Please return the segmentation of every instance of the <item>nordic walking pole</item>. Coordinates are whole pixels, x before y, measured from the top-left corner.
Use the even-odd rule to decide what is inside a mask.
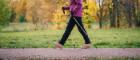
[[[74,16],[73,18],[78,25],[83,31],[87,36],[87,33],[77,20]]]

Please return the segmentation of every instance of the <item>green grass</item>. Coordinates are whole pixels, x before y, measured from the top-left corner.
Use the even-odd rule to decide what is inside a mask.
[[[63,33],[64,33],[64,30],[44,30],[42,31],[23,32],[0,32],[0,48],[52,48],[54,47],[54,43],[61,38]],[[87,29],[87,31],[92,42],[93,47],[95,47],[95,46],[99,48],[140,48],[140,28],[136,28],[138,29],[115,29],[105,30],[103,29],[99,30]],[[65,45],[66,48],[80,48],[81,45],[84,44],[84,40],[83,39],[79,32],[75,29],[74,29],[70,36]]]

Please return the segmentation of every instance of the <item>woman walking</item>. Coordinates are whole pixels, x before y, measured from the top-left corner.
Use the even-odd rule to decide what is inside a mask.
[[[70,6],[66,7],[67,6],[63,7],[62,8],[63,12],[65,10],[69,10],[71,14],[71,16],[65,31],[61,39],[62,40],[60,40],[56,43],[55,48],[63,48],[63,46],[68,38],[71,32],[75,25],[77,26],[79,31],[82,35],[85,41],[85,44],[81,47],[84,49],[90,48],[91,46],[91,42],[84,27],[82,21],[82,0],[70,0]]]

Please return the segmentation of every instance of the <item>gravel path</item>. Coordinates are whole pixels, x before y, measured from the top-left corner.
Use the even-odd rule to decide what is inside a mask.
[[[44,48],[29,48],[23,49],[17,48],[19,49],[0,49],[0,60],[25,60],[30,58],[31,59],[35,59],[35,58],[39,60],[42,59],[44,60],[49,59],[61,59],[66,60],[66,59],[70,60],[68,59],[72,60],[77,59],[75,60],[79,59],[83,58],[83,59],[87,57],[87,58],[92,57],[105,57],[109,58],[114,57],[140,57],[140,49],[138,48],[127,48],[123,49],[119,48],[96,48],[98,49],[94,48],[89,49],[71,48],[60,49]]]

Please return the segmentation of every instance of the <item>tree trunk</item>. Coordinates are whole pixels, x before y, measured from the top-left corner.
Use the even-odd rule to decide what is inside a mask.
[[[103,6],[100,6],[104,4],[103,3],[104,0],[103,1],[99,0],[100,4],[99,3],[99,8],[100,8],[98,16],[99,16],[99,22],[100,30],[103,26],[102,25],[103,20],[102,22],[103,16]]]
[[[117,12],[118,14],[117,8],[118,10],[117,5],[117,1],[116,0],[112,0],[113,6],[112,13],[111,26],[113,28],[115,28],[117,25]]]
[[[135,4],[136,2],[136,8],[135,6],[136,10],[135,9],[136,12],[135,16],[136,20],[136,26],[139,27],[140,27],[140,23],[139,16],[139,0],[136,0]]]

